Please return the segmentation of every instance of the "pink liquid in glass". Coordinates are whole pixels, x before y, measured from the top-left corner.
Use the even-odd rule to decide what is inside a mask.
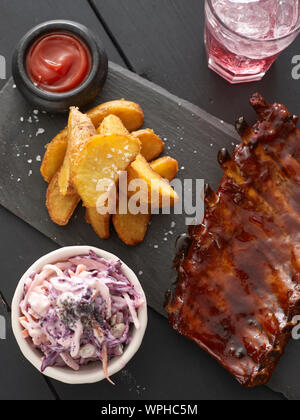
[[[278,56],[296,37],[299,31],[300,0],[206,0],[205,5],[206,20],[205,29],[205,41],[209,67],[232,83],[260,80],[270,67]]]

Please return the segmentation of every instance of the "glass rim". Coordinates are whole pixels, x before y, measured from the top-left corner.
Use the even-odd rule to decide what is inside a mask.
[[[224,22],[223,21],[216,12],[215,9],[212,4],[212,0],[205,0],[206,4],[209,6],[210,10],[219,23],[226,29],[231,33],[245,40],[259,43],[264,42],[272,42],[282,40],[289,37],[293,35],[300,30],[300,18],[299,21],[296,27],[292,31],[287,34],[274,38],[257,39],[243,35],[233,30]]]

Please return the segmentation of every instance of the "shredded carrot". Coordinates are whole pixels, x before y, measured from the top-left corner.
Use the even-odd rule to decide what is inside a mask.
[[[91,301],[94,302],[94,301],[98,295],[99,294],[98,290],[95,290],[92,296],[92,297]]]
[[[20,323],[24,321],[27,322],[28,322],[28,320],[26,316],[21,316],[23,317],[19,317],[19,321]]]
[[[108,374],[108,367],[107,350],[106,345],[103,345],[102,354],[102,358],[103,370],[106,378],[112,385],[116,385],[115,384],[110,378]]]
[[[101,330],[96,322],[93,322],[93,327],[96,332],[98,337],[100,341],[100,343],[102,342],[103,338],[103,334]]]
[[[28,330],[24,329],[22,332],[22,334],[25,339],[28,338],[29,338],[29,334]]]
[[[87,267],[85,265],[81,264],[80,263],[77,267],[76,271],[76,275],[78,275],[85,271],[86,271]]]

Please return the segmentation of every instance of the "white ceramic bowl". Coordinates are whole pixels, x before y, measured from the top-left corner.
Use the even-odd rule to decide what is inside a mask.
[[[87,246],[74,246],[59,249],[41,258],[30,267],[20,280],[15,293],[12,304],[12,326],[15,337],[22,352],[26,359],[30,361],[35,368],[41,371],[41,361],[42,353],[34,347],[30,340],[25,340],[22,335],[22,328],[19,322],[20,311],[19,306],[22,298],[24,287],[24,282],[32,272],[37,272],[43,268],[46,264],[50,264],[65,260],[71,257],[81,255],[87,255],[90,250],[94,251],[98,256],[113,261],[120,259],[116,256],[103,250]],[[83,384],[99,382],[105,378],[101,362],[93,362],[86,366],[82,366],[79,371],[74,371],[67,367],[49,367],[45,370],[44,374],[49,377],[68,384]],[[138,316],[140,323],[140,330],[134,329],[132,340],[125,349],[123,355],[112,359],[109,363],[108,370],[109,376],[113,375],[124,368],[138,350],[142,342],[145,332],[147,324],[147,305],[146,303],[138,310]],[[122,263],[122,271],[134,286],[137,292],[146,299],[141,285],[134,273],[126,264]]]

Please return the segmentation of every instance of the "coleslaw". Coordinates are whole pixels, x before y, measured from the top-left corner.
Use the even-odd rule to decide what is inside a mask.
[[[18,319],[23,328],[23,335],[25,339],[31,339],[34,346],[43,353],[41,368],[42,373],[49,366],[67,366],[77,372],[82,365],[101,360],[106,378],[113,384],[108,375],[108,363],[113,357],[121,356],[131,340],[133,328],[139,329],[138,309],[145,304],[145,300],[137,291],[122,271],[122,261],[109,261],[99,257],[91,250],[89,255],[76,256],[64,261],[46,265],[39,273],[32,273],[25,282],[23,296],[20,306],[22,316]]]

